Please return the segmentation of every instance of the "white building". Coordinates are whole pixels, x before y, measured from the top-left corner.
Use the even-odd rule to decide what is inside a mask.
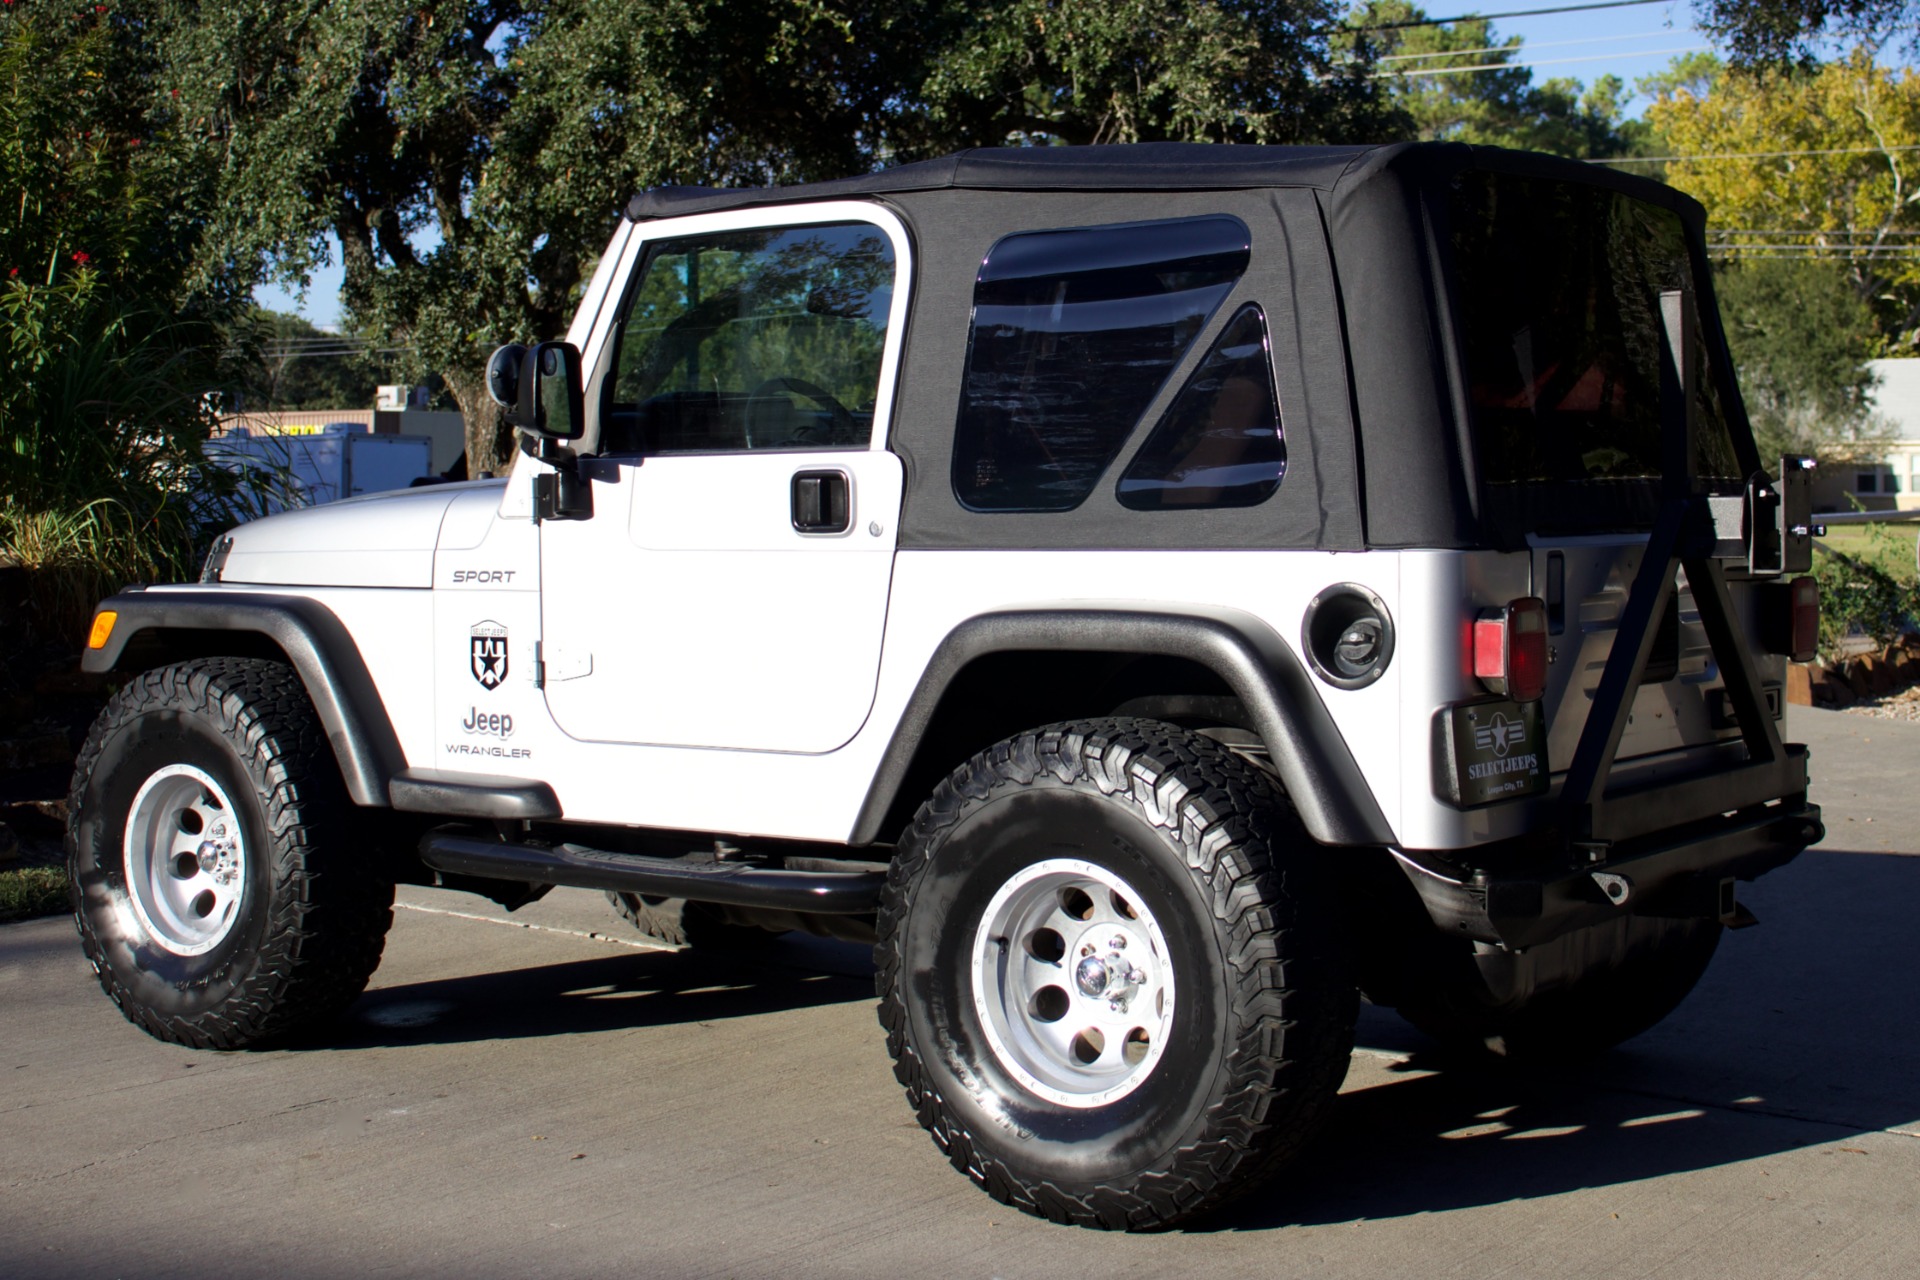
[[[1832,510],[1851,510],[1845,495],[1856,497],[1867,510],[1920,507],[1920,358],[1870,360],[1869,366],[1881,379],[1874,393],[1876,413],[1893,424],[1893,436],[1885,442],[1879,463],[1863,463],[1834,469],[1815,489],[1816,506]]]

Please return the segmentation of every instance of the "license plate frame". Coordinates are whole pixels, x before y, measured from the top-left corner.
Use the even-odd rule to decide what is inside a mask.
[[[1549,790],[1551,779],[1544,712],[1540,703],[1490,700],[1444,707],[1436,717],[1435,778],[1440,797],[1458,808],[1471,808],[1544,794]]]

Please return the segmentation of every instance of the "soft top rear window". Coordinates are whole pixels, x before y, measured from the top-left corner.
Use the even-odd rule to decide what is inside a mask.
[[[1453,274],[1468,392],[1482,479],[1493,519],[1525,521],[1525,527],[1643,527],[1651,517],[1653,484],[1662,473],[1660,293],[1688,283],[1692,270],[1684,226],[1675,212],[1597,186],[1477,171],[1462,175],[1453,192],[1451,215]],[[1703,336],[1697,338],[1696,475],[1733,481],[1739,472],[1715,367]]]

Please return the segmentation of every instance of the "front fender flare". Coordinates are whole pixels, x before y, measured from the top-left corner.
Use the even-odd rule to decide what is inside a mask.
[[[404,756],[377,688],[350,633],[331,610],[309,598],[279,594],[215,589],[179,591],[125,591],[101,603],[97,611],[112,610],[118,617],[104,646],[83,652],[81,669],[98,674],[121,669],[130,640],[152,632],[246,632],[264,636],[281,651],[299,676],[328,737],[350,796],[359,805],[388,807],[390,782],[404,767]],[[200,645],[177,656],[202,656],[208,651]]]

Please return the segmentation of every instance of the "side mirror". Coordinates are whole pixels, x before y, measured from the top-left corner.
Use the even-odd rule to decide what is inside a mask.
[[[502,345],[491,354],[486,369],[486,388],[490,398],[498,405],[508,410],[511,421],[518,409],[521,374],[528,350],[519,343]]]
[[[568,342],[545,342],[526,349],[518,379],[516,412],[512,415],[515,425],[522,431],[545,439],[574,440],[584,434],[584,402],[582,360],[579,350]],[[512,348],[502,348],[499,356]]]

